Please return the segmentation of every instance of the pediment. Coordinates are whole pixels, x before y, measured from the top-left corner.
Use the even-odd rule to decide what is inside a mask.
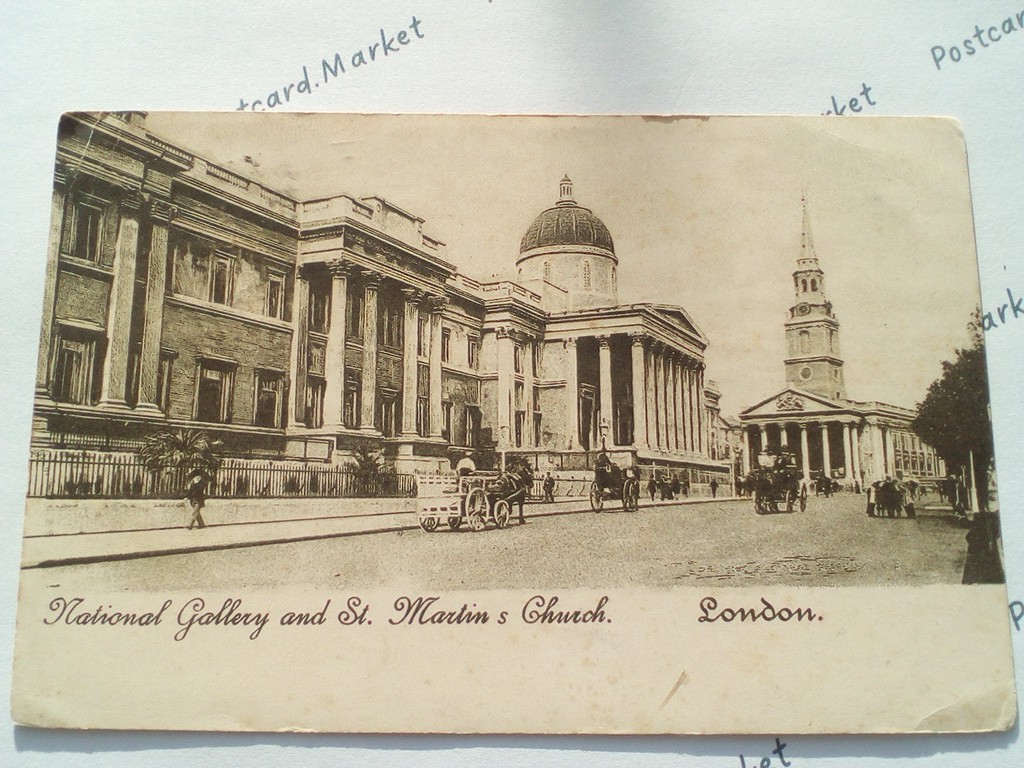
[[[682,307],[667,305],[649,305],[647,308],[650,313],[658,317],[663,321],[669,324],[680,328],[689,334],[705,340],[705,336],[690,316]]]
[[[784,389],[752,406],[742,411],[740,415],[746,419],[753,417],[773,417],[812,414],[816,415],[833,413],[838,414],[850,411],[850,404],[844,401],[836,401],[795,388],[790,387]]]

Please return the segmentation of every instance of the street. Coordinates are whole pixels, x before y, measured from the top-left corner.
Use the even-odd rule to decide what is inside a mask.
[[[696,586],[708,583],[723,586],[793,585],[828,586],[918,585],[960,582],[966,554],[965,530],[954,524],[948,510],[920,508],[918,519],[874,519],[864,514],[865,496],[842,494],[829,499],[811,497],[806,512],[758,516],[750,499],[641,507],[639,513],[574,511],[533,517],[527,505],[528,524],[497,530],[451,532],[444,524],[433,534],[413,529],[86,564],[27,569],[23,579],[46,588],[157,591],[189,589],[200,583],[207,590],[305,585],[317,588],[410,586],[428,590],[463,589],[591,588]]]

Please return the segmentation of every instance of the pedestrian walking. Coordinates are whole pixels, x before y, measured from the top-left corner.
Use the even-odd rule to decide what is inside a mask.
[[[658,483],[653,473],[648,482],[647,487],[648,492],[650,496],[651,502],[655,501],[656,496],[658,489]]]
[[[553,503],[554,501],[555,480],[549,471],[546,475],[543,483],[544,501],[548,503]]]
[[[671,478],[669,499],[675,499],[679,494],[681,489],[681,485],[677,474],[673,471]]]
[[[206,479],[202,471],[196,470],[189,477],[184,497],[188,514],[186,527],[191,530],[195,527],[202,528],[207,527],[201,513],[205,505],[206,495]]]
[[[866,511],[868,516],[873,517],[876,515],[876,504],[875,495],[877,490],[878,482],[876,482],[866,487]]]
[[[718,486],[717,480],[715,478],[711,478],[710,487],[712,498],[716,498]]]

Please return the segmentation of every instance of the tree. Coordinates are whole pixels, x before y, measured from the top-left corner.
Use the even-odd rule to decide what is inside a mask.
[[[147,468],[154,471],[166,468],[172,468],[184,471],[199,470],[210,478],[222,462],[217,453],[220,443],[211,439],[205,432],[198,430],[180,429],[175,431],[161,431],[146,438],[139,453]]]
[[[943,374],[930,385],[925,398],[918,406],[918,414],[911,426],[919,437],[933,447],[950,468],[969,469],[972,452],[974,464],[974,488],[987,488],[987,472],[993,453],[993,442],[990,419],[989,396],[984,340],[981,328],[980,312],[976,310],[969,326],[973,340],[969,347],[955,350],[954,360],[942,362]],[[984,501],[984,494],[979,494],[980,500]]]

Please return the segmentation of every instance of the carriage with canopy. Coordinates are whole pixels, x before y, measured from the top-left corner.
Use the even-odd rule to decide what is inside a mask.
[[[456,531],[465,523],[470,530],[483,531],[489,524],[501,529],[509,525],[514,505],[519,504],[522,516],[522,506],[532,486],[533,480],[529,467],[524,464],[514,464],[499,472],[475,472],[464,475],[425,475],[417,478],[417,508],[419,524],[424,531],[433,532],[445,521],[451,530]]]
[[[759,465],[750,472],[745,481],[745,486],[752,491],[756,514],[769,514],[782,512],[791,513],[799,506],[801,512],[805,511],[807,503],[807,485],[801,482],[802,472],[796,467],[794,455],[790,454],[758,456]]]
[[[623,512],[635,512],[639,510],[640,483],[638,466],[631,466],[623,469],[613,463],[605,452],[600,452],[595,463],[594,478],[591,484],[589,497],[592,510],[600,513],[606,501],[622,501]]]

